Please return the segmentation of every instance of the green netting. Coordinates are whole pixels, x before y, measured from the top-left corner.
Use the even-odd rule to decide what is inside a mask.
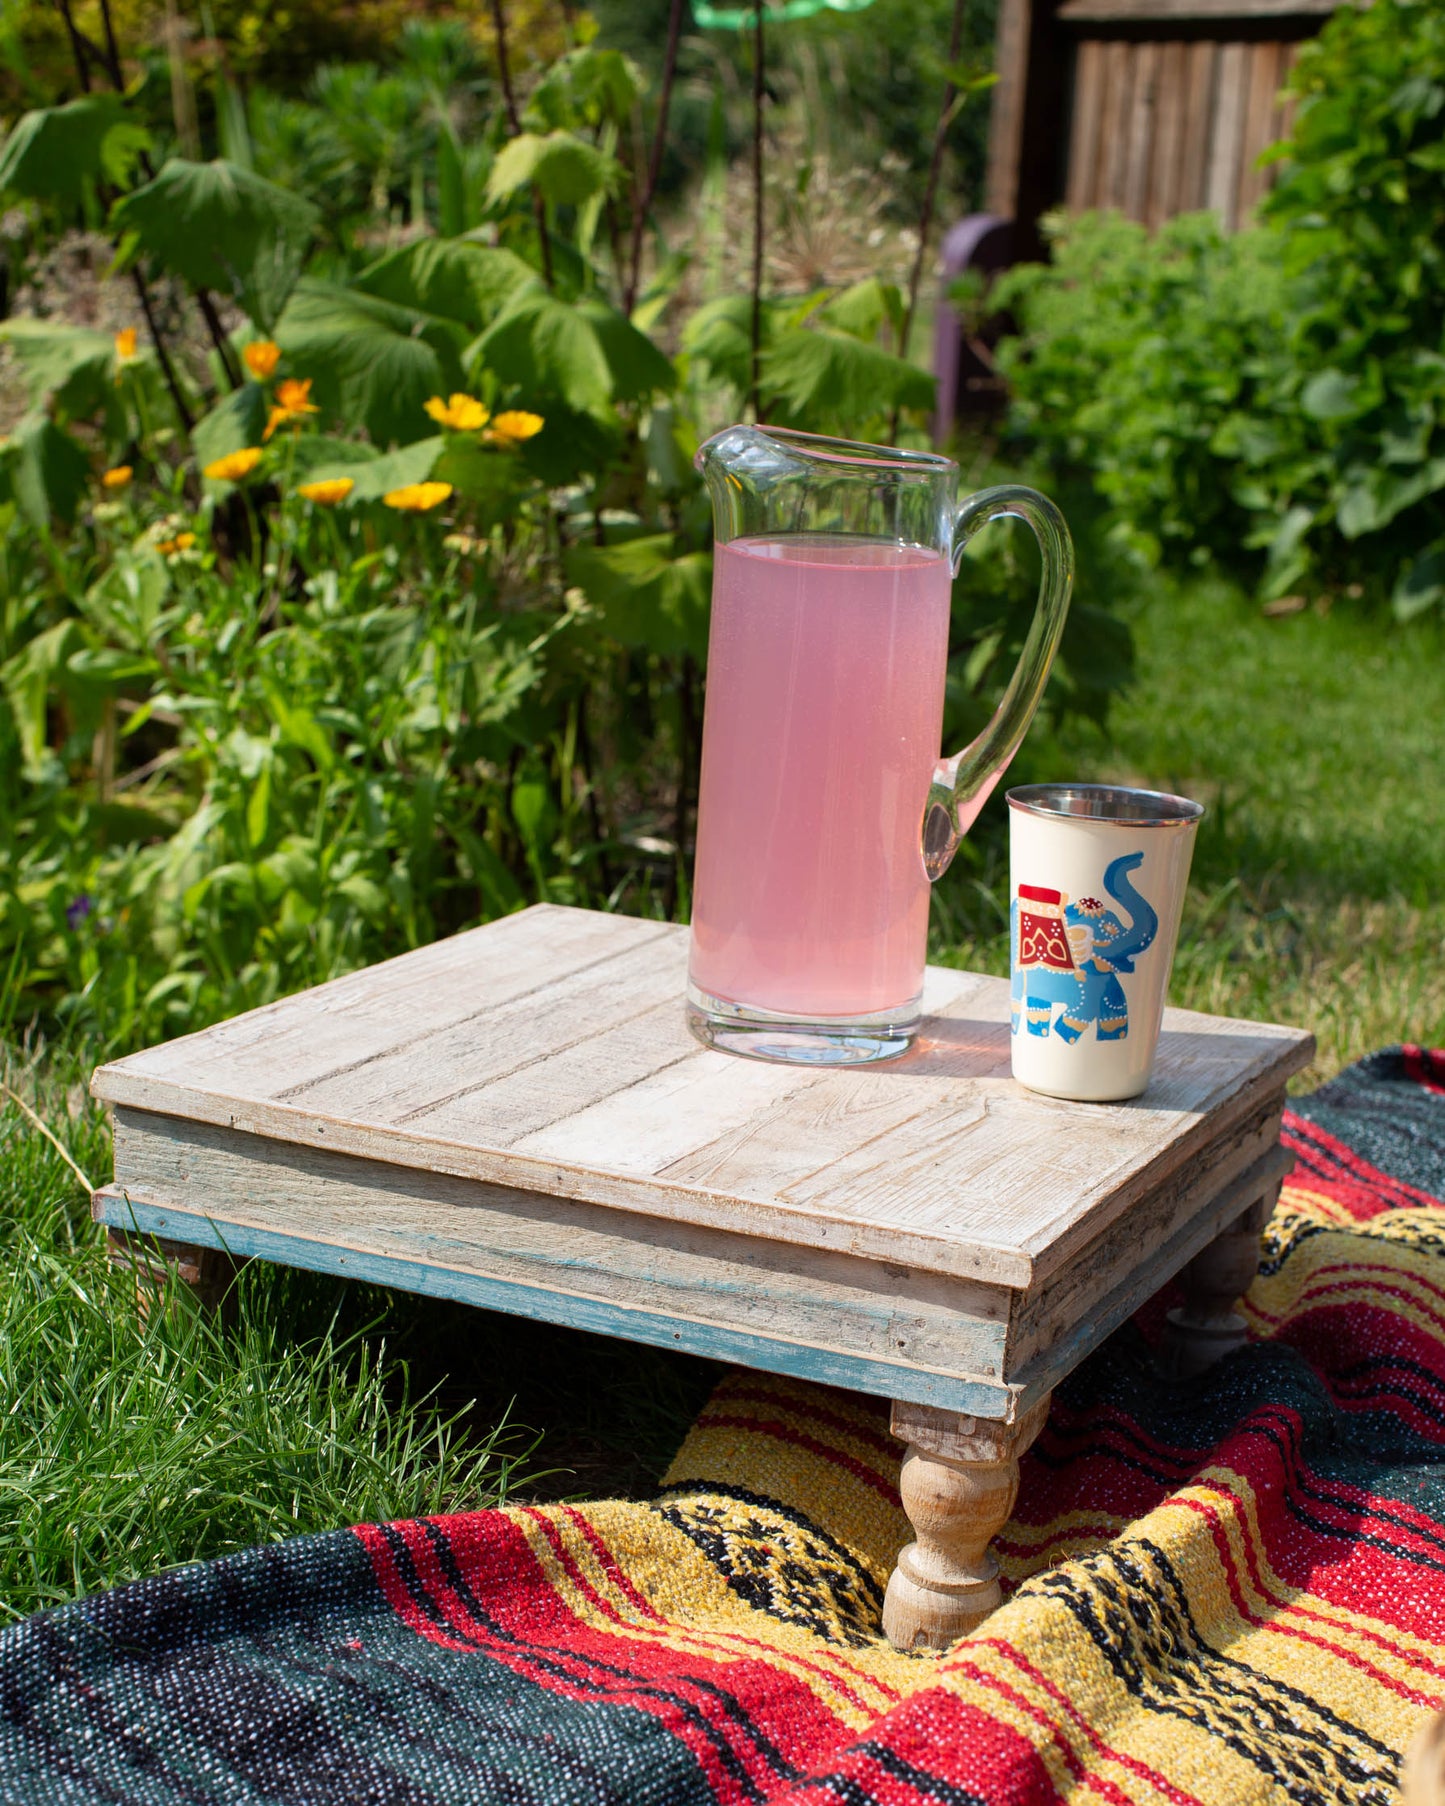
[[[857,12],[872,4],[874,0],[764,0],[764,23],[768,25],[805,18],[826,10],[842,12]],[[756,22],[756,7],[752,5],[719,6],[708,4],[706,0],[693,0],[692,10],[695,23],[700,27],[734,30],[749,29]]]

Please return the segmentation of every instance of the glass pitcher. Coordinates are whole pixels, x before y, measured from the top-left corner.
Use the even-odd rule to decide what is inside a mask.
[[[716,545],[698,817],[687,1007],[689,1026],[704,1044],[753,1057],[847,1065],[905,1052],[919,1026],[931,881],[940,876],[1021,741],[1037,706],[1058,645],[1072,584],[1073,548],[1065,523],[1051,501],[1024,487],[1000,486],[957,500],[957,465],[941,456],[742,424],[705,442],[695,460],[712,494]],[[985,523],[1006,515],[1026,520],[1041,545],[1042,579],[1035,614],[1019,663],[992,720],[970,745],[950,758],[939,759],[953,577],[965,542]]]

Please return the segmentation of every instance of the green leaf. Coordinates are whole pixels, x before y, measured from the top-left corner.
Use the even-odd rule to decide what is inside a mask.
[[[377,501],[390,491],[429,480],[446,445],[443,436],[433,436],[379,456],[370,447],[358,445],[349,448],[339,441],[322,442],[333,448],[334,456],[307,469],[304,480],[309,482],[343,478],[352,479],[354,486],[342,506]]]
[[[740,393],[747,391],[751,381],[751,331],[750,302],[746,296],[724,296],[703,305],[685,323],[682,333],[683,346],[689,357],[701,363],[711,376],[728,384]]]
[[[149,184],[122,199],[113,210],[112,223],[117,232],[134,233],[141,246],[194,286],[211,289],[236,301],[261,331],[271,333],[297,281],[320,218],[319,210],[308,200],[224,159],[203,164],[173,157]]]
[[[631,121],[635,104],[642,97],[643,85],[636,68],[619,50],[584,47],[571,51],[554,62],[529,95],[525,115],[527,122],[544,128],[589,126],[594,128],[608,121],[622,127]]]
[[[292,297],[274,333],[295,369],[314,380],[313,397],[347,427],[363,427],[378,445],[409,442],[432,434],[434,427],[424,410],[427,399],[462,387],[457,328],[433,316],[337,285],[306,280]]]
[[[549,784],[544,771],[534,765],[528,765],[518,776],[512,788],[511,812],[528,852],[535,859],[549,841],[557,819]]]
[[[47,702],[51,688],[57,683],[72,654],[84,645],[80,623],[71,617],[37,635],[0,668],[0,687],[8,700],[19,738],[28,776],[38,776],[42,768],[46,750]]]
[[[1392,597],[1392,607],[1397,620],[1408,620],[1445,601],[1445,541],[1441,541],[1419,556],[1400,573]]]
[[[107,133],[122,121],[125,112],[118,96],[87,96],[61,106],[24,113],[9,134],[0,153],[0,190],[33,199],[75,202],[80,198],[85,182],[98,182],[103,174],[102,149]]]
[[[1335,369],[1326,369],[1318,373],[1306,383],[1300,397],[1300,407],[1307,416],[1318,421],[1327,422],[1350,418],[1357,412],[1363,386],[1360,378]]]
[[[615,401],[645,400],[660,392],[670,392],[677,385],[677,373],[670,359],[622,314],[596,297],[587,297],[573,305],[575,310],[592,329],[610,373],[612,397]]]
[[[438,229],[443,239],[457,238],[466,228],[465,209],[465,181],[459,146],[454,133],[447,122],[440,130],[437,145]]]
[[[194,426],[192,443],[198,467],[203,469],[212,462],[237,450],[261,444],[269,412],[266,392],[260,384],[246,380],[239,388],[225,397]]]
[[[252,850],[257,849],[264,843],[269,823],[271,791],[271,765],[269,758],[262,766],[258,776],[252,786],[246,808],[247,841]]]
[[[901,335],[904,313],[903,298],[897,285],[868,278],[853,285],[828,301],[822,310],[829,324],[864,341],[875,341],[885,320],[889,322],[896,340]]]
[[[557,298],[538,282],[516,293],[495,323],[477,341],[468,357],[474,356],[525,395],[541,398],[556,396],[581,413],[604,412],[612,396],[612,377],[608,360],[592,324],[578,308]]]
[[[764,360],[765,385],[803,425],[845,425],[886,415],[896,408],[931,409],[935,401],[935,380],[931,374],[873,344],[825,327],[795,327],[777,335]]]
[[[568,579],[581,587],[601,614],[606,631],[619,642],[665,656],[687,653],[700,660],[706,656],[711,555],[695,552],[676,556],[673,535],[648,535],[606,547],[575,547],[567,556]]]
[[[38,409],[53,402],[70,417],[89,414],[112,390],[116,355],[112,335],[47,319],[17,317],[0,325],[0,344],[8,345],[16,357],[31,406]]]
[[[31,413],[15,429],[10,449],[11,483],[16,502],[27,519],[38,528],[47,528],[53,519],[70,524],[91,481],[90,463],[80,445],[45,415]]]
[[[385,255],[357,277],[355,287],[399,306],[458,322],[473,334],[481,331],[494,320],[508,299],[521,287],[536,280],[535,271],[510,250],[457,238],[428,238]]]
[[[494,204],[505,201],[523,189],[535,185],[550,203],[577,206],[595,195],[612,191],[621,177],[621,169],[616,160],[571,133],[558,130],[543,136],[525,132],[512,139],[497,155],[487,184],[487,199]]]
[[[330,740],[312,712],[301,704],[293,704],[276,683],[268,681],[265,685],[265,693],[272,717],[279,729],[282,741],[306,752],[320,771],[330,771],[337,760]]]

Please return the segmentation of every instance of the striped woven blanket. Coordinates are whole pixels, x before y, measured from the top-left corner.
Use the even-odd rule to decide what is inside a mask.
[[[1169,1299],[1160,1298],[1059,1390],[1048,1426],[1025,1461],[1017,1513],[999,1540],[1008,1598],[991,1620],[944,1655],[894,1653],[879,1636],[883,1583],[906,1532],[883,1408],[856,1397],[740,1372],[725,1379],[685,1442],[655,1502],[521,1508],[340,1531],[173,1572],[34,1617],[0,1637],[0,1801],[165,1806],[226,1802],[653,1806],[755,1801],[774,1806],[1027,1806],[1063,1798],[1109,1804],[1387,1806],[1402,1749],[1445,1692],[1445,1056],[1405,1048],[1372,1057],[1299,1106],[1286,1120],[1298,1164],[1277,1211],[1247,1310],[1256,1341],[1199,1380],[1170,1386],[1155,1378],[1148,1347]]]

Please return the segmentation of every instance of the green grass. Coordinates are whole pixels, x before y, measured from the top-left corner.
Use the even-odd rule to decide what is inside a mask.
[[[243,1276],[231,1322],[212,1324],[178,1298],[138,1318],[130,1282],[110,1274],[76,1175],[15,1102],[0,1096],[0,1621],[114,1581],[248,1544],[364,1520],[571,1493],[647,1493],[712,1380],[707,1363],[369,1288],[259,1267]],[[1117,705],[1107,733],[1084,724],[1032,737],[1017,776],[1118,778],[1184,790],[1208,802],[1175,969],[1174,999],[1197,1008],[1302,1023],[1320,1036],[1320,1056],[1306,1084],[1391,1039],[1445,1042],[1445,858],[1438,800],[1445,792],[1445,667],[1440,629],[1427,621],[1405,631],[1343,611],[1269,619],[1231,590],[1202,583],[1160,587],[1137,611],[1138,683]],[[937,952],[951,960],[1004,970],[1006,867],[1001,804],[939,891]],[[35,1106],[84,1172],[109,1171],[106,1122],[85,1094],[79,1057],[11,1057],[0,1078]]]
[[[1403,628],[1347,608],[1269,618],[1235,590],[1208,582],[1161,584],[1136,611],[1137,682],[1115,705],[1107,732],[1076,723],[1031,755],[1030,778],[1094,778],[1180,790],[1208,804],[1199,834],[1171,990],[1174,1003],[1217,1013],[1278,1020],[1311,1028],[1320,1042],[1316,1064],[1297,1081],[1306,1090],[1372,1048],[1399,1040],[1445,1042],[1445,657],[1445,634],[1430,618]],[[943,957],[1006,971],[1001,854],[997,844],[950,898],[954,936]],[[993,905],[992,921],[978,905],[981,881]]]

